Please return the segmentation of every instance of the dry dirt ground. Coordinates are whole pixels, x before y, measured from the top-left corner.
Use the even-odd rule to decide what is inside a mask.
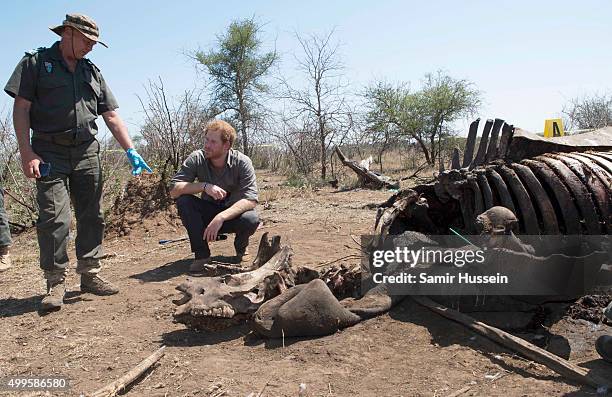
[[[299,384],[306,384],[305,396],[448,396],[463,388],[462,396],[594,396],[596,391],[570,383],[541,365],[525,360],[456,324],[432,313],[408,299],[389,313],[330,336],[312,339],[261,340],[248,337],[248,326],[237,327],[218,333],[196,333],[172,322],[173,298],[178,297],[174,287],[185,279],[190,256],[187,242],[158,246],[158,239],[181,237],[184,232],[171,215],[165,212],[141,224],[133,224],[127,237],[108,236],[105,243],[107,253],[112,255],[106,262],[103,274],[122,289],[118,295],[103,298],[81,293],[72,263],[67,302],[61,311],[45,315],[37,313],[37,306],[44,293],[42,275],[37,265],[38,252],[35,234],[30,232],[16,238],[13,268],[0,275],[0,375],[63,376],[70,378],[71,390],[53,395],[76,395],[91,392],[118,378],[162,345],[167,345],[166,353],[159,363],[126,392],[129,396],[245,396],[253,392],[266,396],[298,396]],[[259,175],[262,203],[258,208],[264,227],[252,238],[255,243],[265,230],[282,236],[283,242],[294,247],[294,265],[318,266],[351,255],[345,262],[357,264],[358,245],[352,240],[372,230],[376,210],[364,208],[365,204],[382,202],[389,197],[390,192],[361,190],[341,191],[325,188],[319,190],[279,187],[280,178],[265,172]],[[602,363],[592,345],[599,334],[612,333],[612,328],[579,320],[563,320],[549,329],[551,346],[598,375],[612,379],[612,365]],[[212,245],[214,255],[233,255],[230,241],[221,241]],[[45,395],[29,392],[0,392],[0,395]]]

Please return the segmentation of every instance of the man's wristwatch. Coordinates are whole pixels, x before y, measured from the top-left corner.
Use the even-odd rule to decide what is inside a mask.
[[[208,184],[207,182],[203,182],[203,191],[205,192],[208,185]]]

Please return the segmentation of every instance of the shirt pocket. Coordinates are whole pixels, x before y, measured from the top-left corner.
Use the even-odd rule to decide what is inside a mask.
[[[55,78],[45,77],[39,79],[37,93],[38,97],[38,101],[41,107],[47,109],[56,109],[64,107],[72,107],[74,94],[72,91],[71,86],[67,80],[62,78]]]
[[[85,98],[83,99],[93,98],[97,99],[100,98],[101,89],[100,88],[100,83],[90,75],[86,78],[85,79],[85,90],[83,93]]]

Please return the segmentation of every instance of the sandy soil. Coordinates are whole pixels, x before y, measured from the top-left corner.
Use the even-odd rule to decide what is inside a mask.
[[[18,237],[13,252],[14,267],[0,276],[0,375],[63,376],[70,378],[71,390],[53,395],[77,395],[91,392],[118,378],[162,345],[167,345],[166,354],[157,365],[126,392],[131,396],[245,396],[253,392],[266,396],[298,396],[299,384],[305,384],[307,396],[448,396],[464,388],[463,396],[595,396],[595,391],[568,382],[545,367],[521,358],[456,324],[437,316],[408,299],[387,314],[326,337],[310,339],[261,340],[250,336],[248,326],[237,327],[218,333],[196,333],[172,322],[173,298],[178,297],[175,286],[184,280],[191,256],[187,242],[158,246],[158,240],[181,237],[185,233],[170,210],[146,220],[142,226],[135,222],[126,236],[110,235],[105,243],[108,254],[103,275],[121,287],[120,295],[100,297],[80,293],[73,263],[68,283],[69,291],[65,306],[58,312],[42,315],[36,311],[44,292],[42,274],[37,265],[38,251],[35,234],[31,232]],[[390,192],[359,190],[337,192],[329,187],[318,190],[278,187],[281,178],[264,172],[259,176],[262,202],[258,209],[265,226],[251,240],[256,243],[264,231],[282,236],[283,242],[294,248],[294,265],[320,266],[360,252],[355,240],[372,229],[376,211],[363,205],[385,201]],[[593,347],[595,338],[602,333],[612,334],[611,326],[564,318],[549,329],[548,348],[601,376],[612,380],[612,366],[599,359]],[[212,245],[213,255],[234,255],[230,240]],[[0,395],[46,395],[32,392],[0,392]],[[352,257],[344,261],[353,265],[359,260]]]

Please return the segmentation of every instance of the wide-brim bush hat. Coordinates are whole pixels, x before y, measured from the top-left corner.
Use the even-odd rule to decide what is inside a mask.
[[[61,36],[62,33],[65,27],[69,26],[79,31],[86,37],[108,48],[106,44],[99,39],[99,29],[94,20],[86,15],[80,14],[67,14],[65,19],[62,24],[54,27],[49,27],[53,32]]]

